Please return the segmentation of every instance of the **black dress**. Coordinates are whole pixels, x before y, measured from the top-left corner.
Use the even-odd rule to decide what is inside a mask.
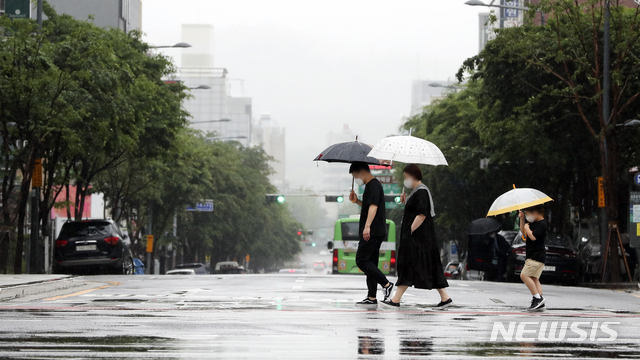
[[[431,209],[429,195],[426,189],[418,189],[411,195],[406,203],[402,223],[401,239],[398,251],[398,279],[396,285],[411,286],[422,289],[438,289],[448,287],[448,283],[445,277],[435,237],[435,231]],[[422,224],[411,235],[411,226],[418,214],[427,216]]]

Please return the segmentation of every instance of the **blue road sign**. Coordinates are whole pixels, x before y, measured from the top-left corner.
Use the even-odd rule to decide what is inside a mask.
[[[187,207],[186,211],[193,211],[208,212],[212,212],[213,210],[213,201],[204,201],[206,202],[197,203],[195,208],[191,207]]]
[[[519,9],[509,8],[503,8],[503,17],[508,18],[518,18],[519,16]],[[504,1],[503,5],[513,7],[519,7],[521,6],[519,0],[506,0],[508,1]]]
[[[640,171],[639,171],[634,174],[634,181],[636,185],[640,186]]]

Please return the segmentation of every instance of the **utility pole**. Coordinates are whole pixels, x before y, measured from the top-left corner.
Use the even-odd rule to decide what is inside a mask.
[[[149,221],[147,227],[147,241],[146,264],[145,269],[147,273],[147,274],[151,274],[152,260],[153,240],[152,229],[153,215],[152,210],[151,203],[149,203]],[[151,245],[149,245],[149,240],[151,240]]]
[[[603,33],[603,93],[602,104],[605,127],[608,125],[611,114],[610,107],[610,0],[605,0],[604,26]],[[604,254],[604,248],[607,243],[608,232],[608,216],[606,210],[607,203],[601,212],[601,253]],[[607,144],[607,133],[605,129],[603,141],[605,155],[604,158],[604,170],[602,175],[605,182],[613,181],[608,178],[608,170],[609,164]],[[605,193],[605,200],[606,198],[606,191]]]
[[[38,255],[39,221],[39,209],[40,187],[42,187],[42,160],[36,158],[32,175],[32,186],[31,220],[31,230],[29,248],[28,273],[33,274],[38,273]]]
[[[38,0],[37,3],[37,22],[40,30],[41,28],[42,30],[43,14],[43,0]]]

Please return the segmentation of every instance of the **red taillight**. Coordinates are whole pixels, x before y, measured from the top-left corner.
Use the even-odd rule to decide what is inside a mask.
[[[112,245],[116,245],[118,243],[119,239],[118,237],[108,237],[103,240],[108,244]]]
[[[334,249],[333,254],[333,264],[337,264],[338,262],[338,250],[336,249]]]
[[[475,259],[476,262],[483,262],[483,260],[481,259]]]
[[[391,255],[390,262],[391,267],[395,267],[396,261],[396,253],[395,251],[391,251]]]
[[[67,245],[68,241],[64,240],[56,240],[55,247],[56,245],[56,249],[57,248],[63,247]]]
[[[294,269],[290,269],[289,271],[290,273],[294,273],[296,271]]]

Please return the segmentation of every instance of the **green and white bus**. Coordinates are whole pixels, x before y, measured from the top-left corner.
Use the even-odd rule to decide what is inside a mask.
[[[334,239],[332,244],[333,254],[333,260],[332,264],[333,274],[362,274],[362,271],[357,267],[355,259],[359,241],[359,216],[337,220],[334,227]],[[387,239],[382,244],[380,250],[378,266],[381,271],[386,275],[396,276],[396,226],[394,222],[387,219],[386,223],[388,235]]]

